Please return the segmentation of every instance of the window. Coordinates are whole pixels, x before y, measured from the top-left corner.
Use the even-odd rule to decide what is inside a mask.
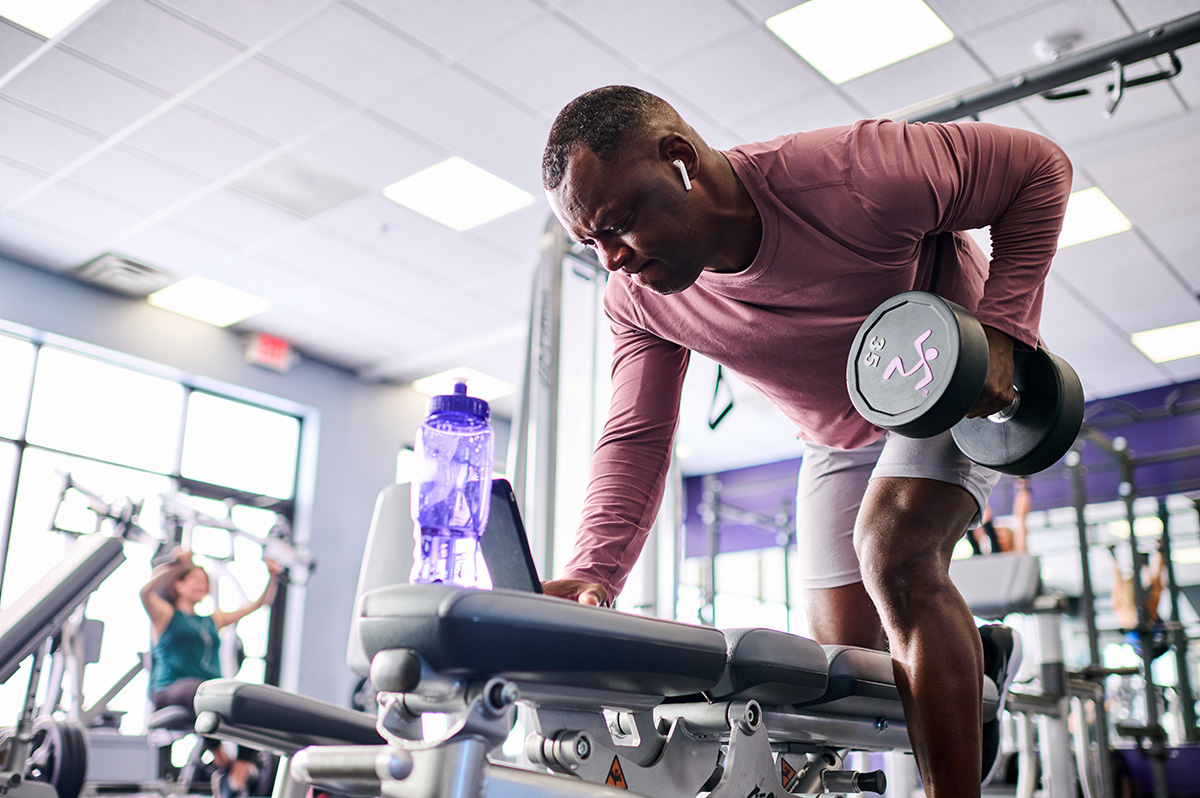
[[[179,544],[196,552],[196,562],[209,572],[213,590],[198,611],[233,610],[260,596],[268,583],[262,546],[272,528],[290,529],[303,418],[261,405],[237,401],[157,373],[151,364],[137,369],[72,349],[68,341],[40,345],[20,335],[0,334],[0,573],[0,607],[8,606],[38,580],[81,534],[113,534],[116,522],[103,511],[107,505],[115,516],[138,509],[137,524],[146,533],[124,545],[125,561],[87,598],[86,615],[104,623],[99,661],[85,667],[81,700],[74,697],[65,681],[66,698],[88,708],[134,666],[150,645],[150,626],[138,592],[149,577],[153,559]],[[222,660],[227,675],[250,681],[265,681],[277,675],[278,652],[271,649],[283,619],[265,609],[245,617],[236,626],[240,654],[231,634],[223,634]],[[122,731],[142,732],[148,705],[148,674],[141,672],[107,706],[119,716]],[[28,663],[0,689],[0,715],[13,722],[28,684]],[[46,695],[50,668],[44,671],[39,696]]]
[[[53,347],[43,347],[36,368],[27,435],[29,443],[162,473],[170,473],[174,468],[179,426],[183,408],[184,387],[177,383]]]
[[[189,398],[181,471],[183,476],[244,491],[279,498],[293,497],[299,439],[299,419],[202,392],[193,392]]]

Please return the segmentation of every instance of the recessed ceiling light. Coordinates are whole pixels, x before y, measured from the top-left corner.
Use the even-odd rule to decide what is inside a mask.
[[[269,308],[269,301],[200,276],[191,276],[147,296],[147,301],[152,305],[220,327],[226,327],[262,312]]]
[[[834,84],[840,84],[953,40],[954,34],[922,0],[811,0],[767,19],[766,27]]]
[[[455,382],[466,380],[468,395],[490,401],[511,395],[514,391],[514,386],[505,380],[489,375],[468,367],[460,367],[415,380],[412,384],[413,389],[427,396],[434,396],[454,393]]]
[[[532,195],[459,157],[455,156],[384,188],[385,197],[458,231],[464,231],[532,204]]]
[[[1160,363],[1192,356],[1200,355],[1200,320],[1136,333],[1131,336],[1132,343],[1153,362]]]
[[[73,22],[97,4],[100,0],[0,0],[0,16],[46,38],[53,38]]]
[[[1074,192],[1069,197],[1062,230],[1058,242],[1059,249],[1126,231],[1133,226],[1098,186]]]

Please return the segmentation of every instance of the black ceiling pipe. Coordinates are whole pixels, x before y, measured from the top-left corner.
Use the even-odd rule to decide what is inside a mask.
[[[1200,11],[1145,30],[1063,57],[1048,64],[987,83],[959,93],[950,94],[887,114],[885,118],[915,122],[945,122],[972,116],[988,110],[1113,70],[1114,64],[1129,65],[1184,48],[1200,41]]]

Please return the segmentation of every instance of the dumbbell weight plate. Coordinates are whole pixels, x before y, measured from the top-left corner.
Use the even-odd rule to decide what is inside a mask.
[[[1014,383],[1020,394],[1020,401],[1013,418],[1000,422],[985,418],[964,419],[952,428],[952,435],[959,449],[974,462],[1008,474],[1023,476],[1044,470],[1059,460],[1073,444],[1081,428],[1084,408],[1083,390],[1076,374],[1067,362],[1040,347],[1034,352],[1019,351],[1014,353],[1015,371]]]
[[[885,301],[868,316],[854,339],[847,367],[848,392],[857,411],[873,424],[911,438],[929,437],[948,430],[966,414],[978,398],[987,375],[988,343],[980,323],[962,307],[930,293],[913,291],[900,294]]]

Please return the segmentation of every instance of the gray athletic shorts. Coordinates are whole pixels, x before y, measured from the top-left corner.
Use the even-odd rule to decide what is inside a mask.
[[[933,479],[961,486],[974,497],[979,508],[970,526],[978,526],[989,495],[999,478],[999,473],[970,461],[957,449],[950,432],[929,438],[913,439],[890,433],[875,443],[853,450],[835,449],[806,442],[798,480],[796,507],[796,523],[800,568],[804,587],[808,589],[833,588],[861,581],[860,567],[852,544],[856,517],[869,480],[876,477],[909,477]]]

